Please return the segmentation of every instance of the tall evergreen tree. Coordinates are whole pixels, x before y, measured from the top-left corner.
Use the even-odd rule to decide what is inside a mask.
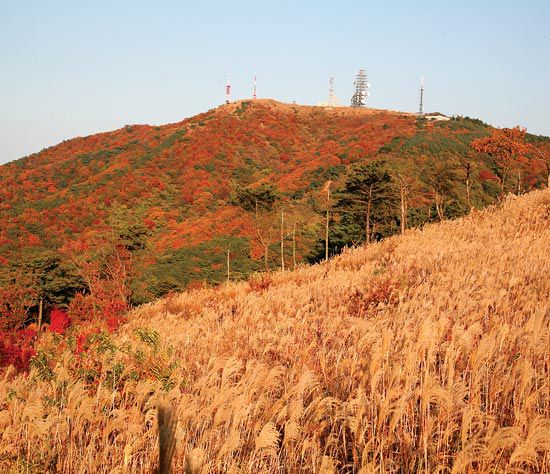
[[[396,233],[399,229],[398,204],[398,196],[393,185],[393,179],[384,161],[375,161],[368,164],[355,167],[351,170],[343,188],[334,194],[336,201],[329,224],[329,255],[335,255],[342,251],[344,247],[353,246],[378,240]],[[312,262],[321,260],[325,254],[325,239],[323,238],[317,245],[314,251],[308,260]]]
[[[393,234],[397,230],[396,209],[396,195],[392,187],[392,178],[384,161],[375,161],[355,168],[348,178],[342,191],[336,194],[338,200],[334,209],[341,215],[339,229],[345,240],[345,245],[354,245],[362,243],[368,243]]]

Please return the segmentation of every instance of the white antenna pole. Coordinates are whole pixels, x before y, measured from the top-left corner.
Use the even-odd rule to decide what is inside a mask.
[[[420,98],[419,111],[419,115],[423,116],[423,103],[424,85],[424,76],[421,76]]]
[[[230,78],[230,73],[228,73],[227,76],[226,88],[225,93],[226,91],[225,97],[226,95],[225,100],[226,104],[229,104],[230,102],[231,89]]]

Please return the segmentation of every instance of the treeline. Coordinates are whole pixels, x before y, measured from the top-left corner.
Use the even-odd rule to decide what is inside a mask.
[[[314,248],[306,256],[307,261],[314,263],[339,253],[345,248],[373,242],[405,231],[410,227],[420,227],[428,223],[459,217],[466,214],[475,207],[481,208],[496,201],[508,193],[520,194],[534,188],[550,184],[550,162],[541,150],[528,141],[525,130],[518,127],[511,129],[497,129],[490,135],[473,140],[461,154],[448,150],[439,157],[428,154],[415,161],[400,159],[399,154],[407,153],[417,140],[416,136],[409,140],[396,140],[394,144],[381,150],[383,158],[364,164],[351,165],[342,181],[337,174],[324,182],[321,192],[313,206],[320,217],[317,234],[323,233]],[[233,203],[239,205],[253,217],[257,241],[263,248],[264,269],[268,270],[274,266],[283,269],[288,268],[288,243],[291,238],[292,264],[296,264],[295,255],[297,230],[294,210],[298,203],[277,191],[273,185],[263,183],[259,186],[237,187],[233,197]],[[297,233],[301,237],[308,230],[303,221]],[[280,255],[280,265],[269,253]],[[285,222],[292,222],[291,232]]]

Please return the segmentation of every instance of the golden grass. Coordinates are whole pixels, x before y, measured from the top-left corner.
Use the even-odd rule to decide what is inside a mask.
[[[550,330],[550,190],[507,199],[501,207],[474,213],[466,218],[431,226],[368,247],[349,251],[325,264],[271,275],[255,281],[180,294],[137,309],[119,333],[79,359],[66,349],[52,364],[52,374],[34,367],[28,375],[6,374],[0,386],[0,472],[131,473],[152,472],[158,459],[156,408],[160,402],[172,404],[177,421],[174,472],[221,472],[321,472],[427,472],[431,473],[494,472],[550,472],[549,364]],[[45,351],[56,342],[46,337],[43,342]]]

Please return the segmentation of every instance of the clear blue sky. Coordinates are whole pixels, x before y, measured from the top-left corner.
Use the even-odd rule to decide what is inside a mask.
[[[234,98],[250,97],[253,75],[258,75],[258,96],[311,105],[326,99],[329,76],[334,75],[337,96],[348,105],[357,69],[365,68],[372,84],[371,107],[417,111],[419,77],[425,75],[425,110],[477,117],[497,126],[525,125],[531,133],[550,135],[550,0],[359,1],[196,1],[0,0],[0,163],[7,162],[69,138],[110,130],[134,123],[162,124],[177,121],[223,103],[226,72],[231,71]]]

